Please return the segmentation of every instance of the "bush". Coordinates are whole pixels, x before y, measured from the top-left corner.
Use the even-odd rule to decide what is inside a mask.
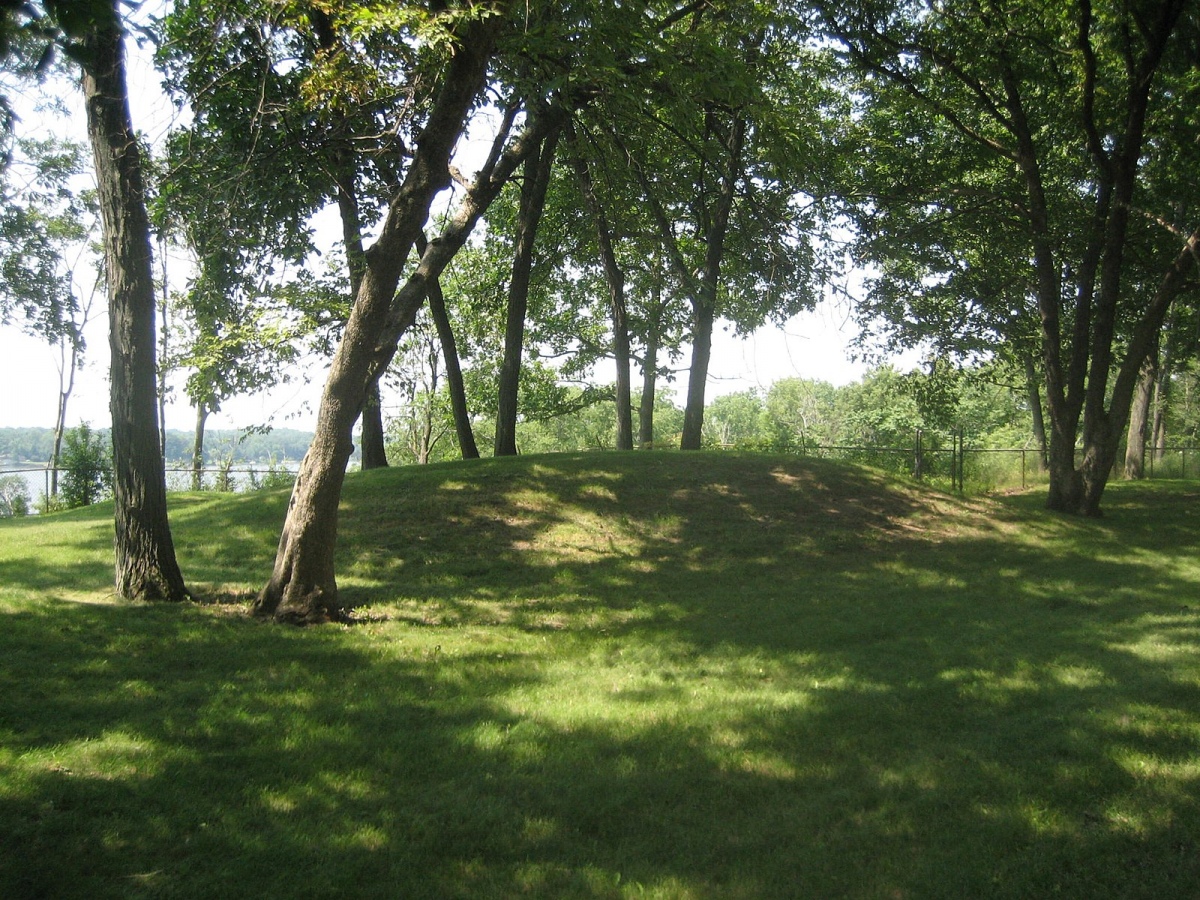
[[[25,479],[19,475],[8,475],[0,477],[0,517],[8,517],[23,516],[28,514],[30,507],[29,487]]]
[[[256,470],[250,469],[248,490],[271,490],[291,488],[295,482],[296,473],[289,470],[281,463],[277,462],[272,454],[269,460],[268,467],[265,473],[260,477]]]
[[[110,452],[103,438],[85,423],[65,434],[63,453],[60,458],[60,467],[64,473],[60,486],[60,496],[67,507],[72,508],[90,505],[110,495],[112,490],[112,470]]]

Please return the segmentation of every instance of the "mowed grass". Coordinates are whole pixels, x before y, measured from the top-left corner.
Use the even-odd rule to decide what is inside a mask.
[[[340,585],[358,624],[295,630],[249,619],[245,604],[269,574],[286,494],[175,496],[172,515],[181,566],[204,603],[179,607],[120,604],[112,600],[110,508],[0,523],[0,897],[567,897],[1158,898],[1200,895],[1200,485],[1113,485],[1100,522],[1046,515],[1040,493],[964,501],[846,465],[781,457],[654,453],[542,456],[350,475],[341,516]]]

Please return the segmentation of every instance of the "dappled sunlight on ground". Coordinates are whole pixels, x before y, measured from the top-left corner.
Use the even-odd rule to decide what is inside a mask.
[[[259,896],[730,896],[1087,897],[1188,896],[1200,882],[1200,720],[1194,708],[1200,677],[1200,537],[1171,525],[1165,542],[1152,503],[1174,495],[1114,490],[1109,517],[1100,524],[1030,513],[1036,497],[956,499],[850,467],[795,460],[667,456],[645,460],[569,457],[371,474],[348,480],[340,547],[340,587],[357,609],[358,625],[302,630],[264,625],[216,606],[138,607],[61,602],[75,578],[100,593],[111,574],[99,548],[67,568],[1,542],[0,735],[0,895],[52,895],[83,886],[96,895]],[[186,570],[247,599],[270,556],[280,500],[258,509],[239,500],[237,523],[204,527],[201,506],[180,529]],[[55,854],[53,871],[32,862]]]

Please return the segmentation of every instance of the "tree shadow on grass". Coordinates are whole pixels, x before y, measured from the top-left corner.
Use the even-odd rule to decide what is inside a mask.
[[[995,525],[944,534],[912,494],[882,513],[859,485],[863,521],[823,529],[815,506],[725,476],[683,471],[655,505],[617,472],[599,481],[567,463],[533,486],[554,502],[533,503],[527,481],[511,485],[524,506],[453,504],[462,470],[422,475],[448,482],[433,500],[414,500],[404,526],[353,525],[344,551],[365,560],[362,596],[405,590],[415,596],[386,622],[299,632],[184,608],[54,605],[4,616],[0,717],[0,833],[0,896],[530,896],[877,897],[1188,897],[1200,884],[1196,766],[1194,573],[1160,570],[1138,554],[1154,545],[1135,503],[1098,526],[1048,519],[1042,541],[1006,541],[1005,506],[994,507]],[[479,524],[469,554],[440,555],[454,530]],[[573,533],[610,529],[598,552]],[[423,502],[447,514],[422,520]],[[425,607],[436,621],[412,629]]]

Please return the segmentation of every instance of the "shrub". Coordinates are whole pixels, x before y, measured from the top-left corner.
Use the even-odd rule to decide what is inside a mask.
[[[0,477],[0,517],[10,517],[27,515],[30,508],[30,497],[28,484],[21,475],[7,475]]]
[[[64,474],[60,484],[60,496],[68,508],[90,505],[110,495],[112,490],[112,469],[109,449],[101,436],[93,432],[87,424],[83,423],[78,427],[67,432],[64,439],[64,448],[59,462]]]

